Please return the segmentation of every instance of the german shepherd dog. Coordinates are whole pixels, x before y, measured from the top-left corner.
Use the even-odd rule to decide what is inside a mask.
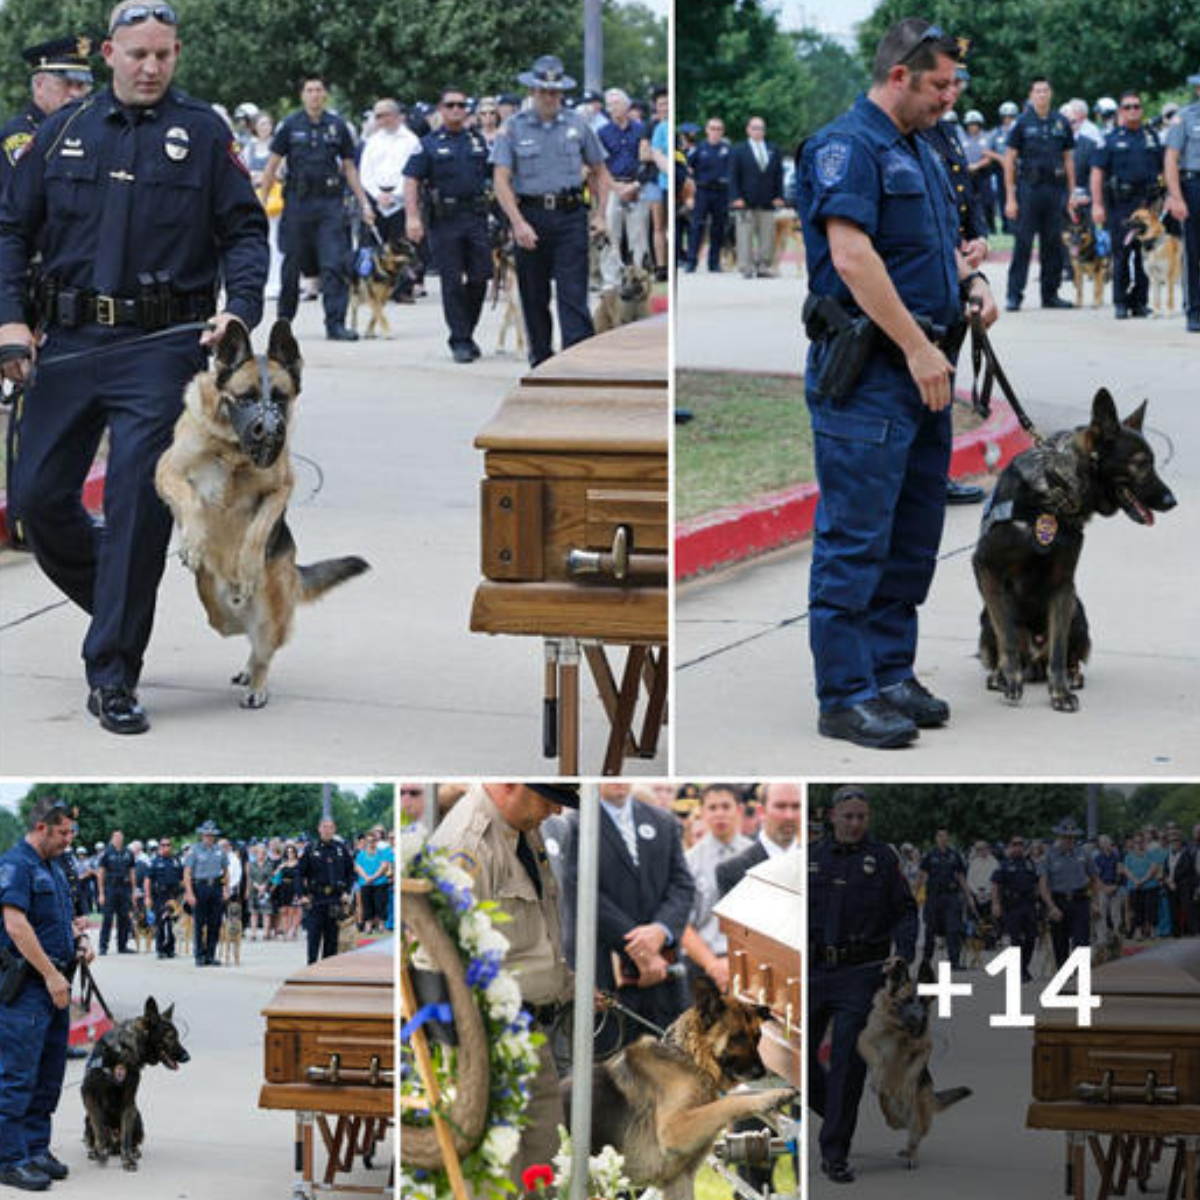
[[[186,909],[182,900],[176,899],[167,900],[165,908],[166,918],[172,921],[177,945],[177,952],[186,956],[192,952],[193,920],[191,913]]]
[[[928,1012],[933,998],[919,996],[906,964],[899,963],[892,968],[875,997],[868,1020],[857,1041],[857,1049],[866,1064],[872,1088],[878,1095],[883,1114],[889,1128],[907,1130],[908,1139],[901,1153],[910,1169],[916,1168],[919,1143],[928,1135],[935,1115],[972,1094],[970,1087],[959,1087],[936,1092],[928,1065],[933,1045]],[[918,971],[917,982],[933,982],[932,967],[924,961]]]
[[[1141,245],[1146,272],[1153,286],[1152,307],[1158,313],[1175,312],[1175,290],[1180,283],[1183,257],[1181,239],[1168,233],[1159,214],[1153,208],[1143,207],[1134,211],[1126,221],[1126,245],[1136,240]],[[1164,289],[1167,297],[1166,308],[1162,305]]]
[[[635,1187],[657,1186],[668,1200],[689,1200],[694,1194],[694,1177],[723,1129],[736,1120],[764,1114],[791,1101],[798,1093],[789,1087],[726,1094],[738,1084],[760,1078],[766,1073],[757,1049],[763,1023],[771,1016],[768,1009],[724,997],[706,977],[699,977],[694,988],[695,1004],[673,1023],[662,1042],[645,1036],[595,1068],[593,1097],[592,1146],[612,1145],[624,1157],[626,1173]],[[570,1080],[562,1084],[569,1121]]]
[[[267,356],[255,358],[244,327],[234,322],[220,344],[211,370],[197,375],[186,392],[184,410],[175,427],[173,443],[160,459],[156,473],[156,488],[171,510],[180,531],[182,562],[195,573],[197,590],[212,627],[224,637],[245,633],[252,646],[247,664],[231,681],[246,688],[240,704],[257,709],[268,703],[267,678],[271,660],[289,636],[297,604],[317,599],[332,587],[369,569],[361,557],[341,557],[306,566],[296,564],[296,547],[284,515],[295,482],[287,448],[291,412],[300,387],[302,359],[287,321],[277,321],[271,332]]]
[[[154,941],[154,929],[148,907],[143,897],[139,896],[133,902],[132,921],[138,953],[148,952],[153,949]]]
[[[595,333],[602,333],[645,318],[650,314],[651,275],[644,267],[631,263],[622,264],[620,281],[617,285],[603,290],[594,315]]]
[[[1063,234],[1063,240],[1070,260],[1075,290],[1075,307],[1082,308],[1086,280],[1090,279],[1093,286],[1093,306],[1098,308],[1103,304],[1104,289],[1112,274],[1112,254],[1102,255],[1099,250],[1095,225],[1091,218],[1089,206],[1081,206],[1070,211],[1069,223]]]
[[[191,1058],[180,1041],[178,1031],[173,1021],[173,1004],[160,1013],[154,997],[149,997],[141,1016],[119,1022],[99,1039],[86,1063],[81,1090],[85,1111],[85,1141],[89,1158],[104,1166],[110,1155],[119,1154],[125,1171],[137,1170],[144,1134],[142,1118],[135,1102],[143,1068],[160,1064],[173,1071]]]
[[[515,243],[510,225],[505,221],[497,221],[491,226],[492,244],[493,274],[490,294],[492,307],[502,306],[501,324],[497,335],[496,354],[504,353],[509,328],[514,331],[514,352],[520,356],[525,350],[525,333],[518,288],[515,253]]]
[[[1084,539],[1084,525],[1093,515],[1110,516],[1121,510],[1138,525],[1154,525],[1154,512],[1168,512],[1177,501],[1156,472],[1153,451],[1142,433],[1146,401],[1121,422],[1109,391],[1100,388],[1094,398],[1090,424],[1052,435],[1041,445],[1021,453],[1003,471],[984,511],[980,537],[972,560],[977,583],[985,604],[981,617],[980,657],[987,671],[987,688],[1001,692],[1010,703],[1020,702],[1025,682],[1048,681],[1052,708],[1066,713],[1078,710],[1076,691],[1083,686],[1082,664],[1088,659],[1091,643],[1085,611],[1075,589],[1074,578]]]
[[[392,238],[374,245],[364,242],[359,252],[369,270],[364,273],[357,257],[352,275],[350,294],[350,324],[357,332],[359,308],[363,306],[368,308],[370,316],[364,335],[368,338],[375,337],[378,329],[387,338],[392,332],[386,314],[386,306],[401,279],[407,276],[412,277],[412,268],[417,259],[416,249],[406,239]]]
[[[239,901],[231,900],[225,905],[225,915],[220,928],[218,950],[222,963],[227,966],[231,965],[240,966],[244,931],[243,907]]]

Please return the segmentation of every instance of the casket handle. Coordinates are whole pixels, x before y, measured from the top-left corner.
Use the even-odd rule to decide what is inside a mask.
[[[1106,1104],[1125,1101],[1143,1102],[1148,1105],[1179,1103],[1181,1090],[1176,1086],[1159,1084],[1155,1070],[1147,1070],[1143,1084],[1116,1084],[1113,1070],[1105,1070],[1099,1083],[1081,1082],[1076,1087],[1077,1094],[1082,1100]]]
[[[376,1088],[394,1086],[394,1070],[384,1068],[381,1057],[377,1055],[371,1055],[368,1068],[343,1068],[341,1054],[331,1053],[328,1066],[311,1065],[306,1068],[305,1075],[308,1082],[335,1085],[366,1085]]]
[[[626,579],[629,573],[630,559],[630,538],[628,526],[618,525],[614,532],[611,552],[589,551],[572,548],[567,554],[567,572],[572,575],[609,575],[620,582]]]

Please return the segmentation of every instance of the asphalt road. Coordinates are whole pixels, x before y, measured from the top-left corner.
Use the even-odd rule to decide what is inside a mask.
[[[806,618],[810,551],[807,543],[681,587],[676,597],[676,770],[685,776],[803,773],[811,777],[885,776],[1189,776],[1200,770],[1197,602],[1195,547],[1200,536],[1200,412],[1196,400],[1195,367],[1200,338],[1185,333],[1181,316],[1116,323],[1110,309],[1044,313],[1038,306],[1001,317],[992,337],[1015,388],[1041,428],[1049,431],[1086,423],[1097,387],[1109,387],[1123,416],[1149,396],[1147,425],[1160,470],[1180,504],[1150,529],[1119,516],[1091,522],[1077,581],[1091,624],[1094,650],[1078,713],[1055,713],[1042,686],[1031,686],[1019,708],[986,691],[976,653],[979,601],[969,562],[978,531],[979,507],[950,509],[932,593],[923,609],[918,676],[952,705],[953,719],[946,729],[926,731],[912,748],[890,752],[865,750],[819,737]],[[754,281],[702,274],[680,277],[677,360],[680,366],[796,371],[804,350],[798,311],[806,285],[794,278]],[[996,294],[1003,298],[1005,267],[988,266]]]

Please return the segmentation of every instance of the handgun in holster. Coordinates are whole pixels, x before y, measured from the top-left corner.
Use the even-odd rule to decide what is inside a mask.
[[[24,959],[7,949],[0,949],[0,1006],[10,1005],[18,999],[29,977],[29,966]]]
[[[813,342],[825,341],[826,346],[816,380],[816,391],[834,401],[842,401],[850,395],[876,345],[877,328],[870,318],[862,314],[851,316],[836,298],[809,293],[802,314],[807,336]]]

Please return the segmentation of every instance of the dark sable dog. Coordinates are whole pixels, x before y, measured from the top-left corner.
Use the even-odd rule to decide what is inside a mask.
[[[878,1095],[882,1111],[889,1128],[907,1130],[908,1139],[901,1153],[910,1169],[916,1166],[918,1146],[930,1130],[935,1115],[972,1094],[970,1088],[960,1087],[935,1092],[928,1064],[933,1046],[928,1014],[933,997],[920,997],[904,962],[893,966],[875,997],[868,1021],[857,1041],[857,1049],[866,1064],[872,1088]],[[934,977],[929,963],[921,963],[916,982],[932,982]]]
[[[771,1016],[767,1008],[748,1005],[722,995],[706,977],[699,977],[694,987],[695,1005],[680,1016],[661,1043],[647,1036],[626,1047],[623,1052],[596,1067],[592,1103],[592,1149],[609,1144],[624,1156],[626,1173],[636,1187],[657,1186],[668,1200],[687,1200],[694,1195],[694,1177],[722,1130],[737,1119],[764,1114],[792,1100],[798,1093],[789,1087],[725,1094],[741,1083],[761,1078],[766,1072],[757,1050],[763,1023]],[[564,1104],[570,1109],[570,1080],[563,1081]]]
[[[1021,699],[1025,682],[1048,681],[1053,709],[1070,713],[1079,707],[1075,691],[1083,687],[1082,666],[1092,647],[1084,608],[1075,591],[1074,579],[1084,540],[1084,525],[1095,514],[1110,516],[1121,510],[1138,525],[1154,525],[1154,512],[1168,512],[1177,502],[1156,471],[1153,451],[1142,433],[1146,402],[1121,422],[1109,391],[1102,389],[1094,397],[1091,424],[1059,433],[1018,456],[1002,473],[984,511],[980,536],[973,558],[975,576],[985,604],[981,617],[980,656],[988,672],[987,685],[1015,703]]]
[[[85,1141],[89,1157],[103,1166],[110,1155],[119,1154],[124,1170],[136,1170],[145,1133],[136,1099],[142,1068],[160,1064],[173,1071],[190,1059],[172,1020],[174,1004],[160,1013],[153,997],[147,999],[142,1017],[121,1021],[99,1039],[87,1061],[81,1089],[85,1111]]]
[[[256,709],[268,703],[267,678],[272,657],[288,638],[297,604],[317,599],[334,586],[369,569],[364,559],[349,556],[298,566],[295,544],[284,515],[295,482],[287,447],[292,409],[299,391],[302,361],[288,322],[280,320],[272,328],[266,357],[254,357],[246,330],[235,321],[220,344],[211,370],[197,375],[186,392],[184,411],[176,424],[172,444],[158,462],[155,479],[157,491],[170,508],[180,531],[180,559],[196,576],[197,589],[211,626],[224,637],[245,633],[252,647],[246,666],[231,682],[246,687],[241,706]]]

